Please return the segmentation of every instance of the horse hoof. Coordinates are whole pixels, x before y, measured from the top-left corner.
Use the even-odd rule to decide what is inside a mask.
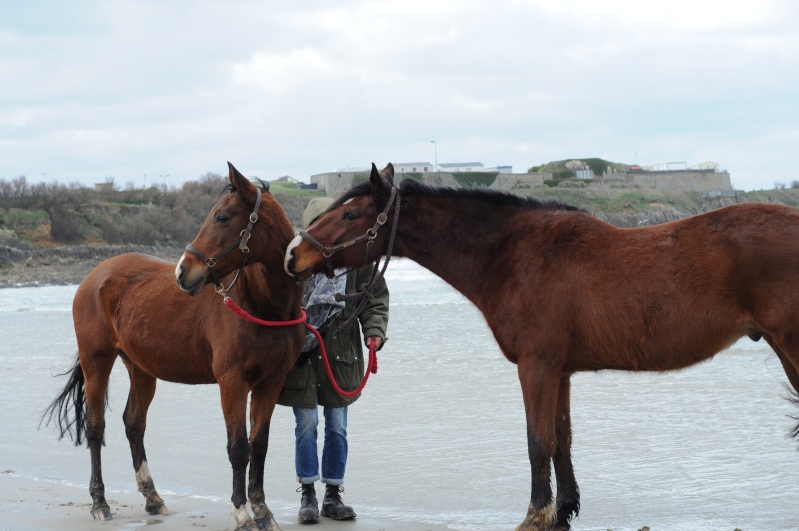
[[[91,508],[91,513],[94,519],[102,521],[111,520],[112,516],[109,506],[106,504]]]
[[[280,528],[274,518],[270,514],[270,516],[263,518],[258,519],[258,517],[254,520],[258,530],[263,531],[280,531]]]
[[[528,508],[528,513],[525,519],[520,525],[516,527],[516,531],[552,531],[557,523],[556,514],[552,504],[546,506],[539,510],[535,510],[531,502]]]
[[[166,507],[164,503],[153,503],[151,504],[146,504],[145,509],[148,514],[153,515],[169,515],[170,513]]]

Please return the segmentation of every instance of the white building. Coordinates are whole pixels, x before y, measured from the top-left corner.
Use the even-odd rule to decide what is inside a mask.
[[[500,165],[502,166],[497,166],[489,168],[486,168],[485,171],[490,172],[496,172],[502,174],[511,174],[513,173],[511,165]]]
[[[393,164],[396,173],[424,173],[431,172],[435,171],[434,165],[429,162],[410,162],[406,163],[397,163]]]
[[[691,166],[690,169],[695,170],[702,170],[706,171],[711,170],[717,173],[719,172],[719,163],[715,162],[708,161]]]
[[[687,162],[666,162],[662,163],[655,164],[649,167],[644,167],[645,170],[654,171],[684,171],[688,169]]]
[[[479,162],[466,162],[464,163],[446,163],[440,164],[437,168],[438,171],[451,173],[456,172],[481,172],[485,171],[484,165]]]

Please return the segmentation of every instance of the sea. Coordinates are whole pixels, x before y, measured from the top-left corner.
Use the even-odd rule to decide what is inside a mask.
[[[572,380],[573,459],[582,499],[581,514],[573,523],[574,530],[637,530],[647,525],[653,530],[799,530],[799,444],[787,436],[799,411],[784,399],[786,379],[780,363],[767,344],[745,338],[711,360],[682,371],[660,374],[607,371],[576,374]],[[455,530],[511,530],[524,519],[531,492],[523,404],[515,366],[504,358],[478,310],[443,281],[409,260],[393,259],[386,274],[391,295],[389,340],[379,356],[379,369],[349,413],[349,456],[344,497],[361,516],[446,525]],[[89,502],[89,451],[59,438],[53,426],[39,426],[42,413],[67,381],[60,374],[70,367],[77,352],[70,307],[77,286],[0,288],[0,472],[87,488],[83,502]],[[231,476],[218,390],[215,385],[192,386],[160,382],[149,415],[145,441],[151,474],[168,507],[170,497],[192,496],[229,507]],[[293,417],[290,408],[276,407],[267,459],[266,496],[271,509],[281,518],[292,519],[300,504],[293,464]],[[136,492],[136,485],[121,418],[129,386],[122,362],[117,362],[111,378],[103,472],[108,492]]]

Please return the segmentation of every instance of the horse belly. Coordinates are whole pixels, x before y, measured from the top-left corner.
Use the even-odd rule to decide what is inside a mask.
[[[611,369],[615,370],[659,372],[682,369],[709,359],[718,353],[728,348],[746,333],[745,328],[736,326],[723,330],[705,330],[701,333],[684,334],[677,328],[664,332],[656,337],[647,338],[642,336],[621,344],[607,343],[601,348],[582,347],[570,360],[569,369],[576,371]]]

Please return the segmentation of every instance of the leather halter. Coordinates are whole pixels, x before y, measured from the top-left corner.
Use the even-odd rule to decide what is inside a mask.
[[[366,241],[365,264],[367,260],[378,231],[386,222],[388,218],[387,215],[395,203],[399,203],[399,198],[396,187],[392,185],[389,199],[385,208],[378,216],[373,226],[367,230],[365,234],[331,247],[323,244],[311,235],[305,230],[300,230],[299,235],[322,253],[326,261],[327,273],[327,277],[332,279],[335,275],[332,260],[332,255],[343,250]]]
[[[213,277],[215,287],[217,292],[224,296],[234,286],[238,279],[241,271],[247,263],[250,251],[248,245],[253,225],[258,221],[258,211],[260,207],[262,198],[262,193],[260,188],[256,188],[257,194],[254,208],[249,218],[246,228],[241,231],[240,235],[226,246],[216,255],[209,258],[190,244],[186,245],[185,249],[204,262],[210,270]],[[216,266],[220,259],[237,246],[242,251],[242,263],[237,270],[234,279],[226,289],[221,283],[216,268]]]

